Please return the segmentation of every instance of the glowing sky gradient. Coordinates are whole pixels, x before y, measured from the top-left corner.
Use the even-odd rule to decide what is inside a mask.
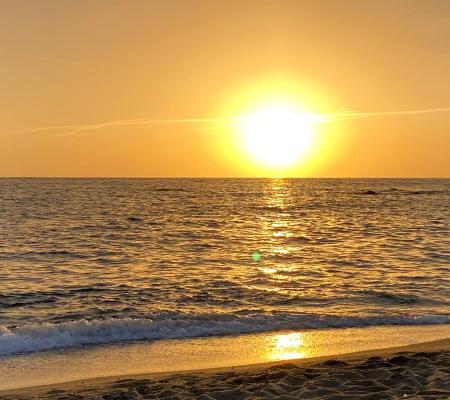
[[[286,90],[298,97],[310,111],[326,116],[327,122],[321,127],[323,142],[313,160],[283,172],[287,176],[348,177],[449,177],[450,171],[450,3],[444,0],[354,1],[207,1],[195,0],[161,1],[40,1],[7,0],[0,3],[0,176],[138,176],[177,177],[268,176],[272,171],[254,165],[233,147],[233,127],[259,97],[282,93]]]

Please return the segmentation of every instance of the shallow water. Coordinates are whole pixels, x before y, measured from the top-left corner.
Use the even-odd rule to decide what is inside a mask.
[[[235,179],[0,179],[0,355],[62,347],[140,339],[179,338],[287,329],[394,324],[450,323],[450,180],[407,180]]]

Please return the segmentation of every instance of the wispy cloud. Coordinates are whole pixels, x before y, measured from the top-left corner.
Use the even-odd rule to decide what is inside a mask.
[[[55,125],[43,127],[30,128],[12,131],[2,132],[5,134],[13,134],[55,131],[60,136],[68,136],[79,133],[109,128],[124,126],[156,125],[167,124],[190,125],[194,124],[199,125],[211,124],[212,125],[222,123],[232,123],[237,121],[240,117],[227,117],[223,118],[196,118],[174,119],[151,119],[147,118],[133,119],[127,119],[115,120],[98,123],[63,125]],[[204,127],[198,129],[206,129]]]
[[[232,126],[238,124],[246,116],[229,116],[231,117],[211,118],[191,118],[169,119],[154,119],[148,118],[126,119],[115,120],[97,123],[62,125],[56,125],[23,129],[13,131],[1,132],[5,135],[12,134],[48,132],[54,131],[59,136],[69,136],[84,132],[95,131],[110,128],[126,126],[165,125],[180,125],[191,131],[197,131],[212,130],[223,127]],[[376,112],[341,111],[333,113],[321,114],[323,118],[323,123],[348,120],[358,118],[366,118],[386,116],[402,116],[444,112],[450,112],[450,107],[445,107],[441,108],[435,108],[415,110],[384,111]]]
[[[394,116],[415,115],[432,113],[445,112],[450,112],[450,107],[444,107],[442,108],[435,108],[416,110],[406,110],[392,111],[370,112],[344,111],[335,113],[326,114],[326,118],[329,120],[343,120],[357,118],[363,118],[383,116]]]

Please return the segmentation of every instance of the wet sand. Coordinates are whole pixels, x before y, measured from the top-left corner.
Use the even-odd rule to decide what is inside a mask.
[[[255,365],[243,367],[167,374],[139,375],[124,377],[104,378],[1,392],[0,399],[29,399],[34,398],[67,399],[168,399],[238,400],[275,399],[282,400],[301,399],[450,399],[450,339],[396,348],[355,353],[337,357],[330,357]]]

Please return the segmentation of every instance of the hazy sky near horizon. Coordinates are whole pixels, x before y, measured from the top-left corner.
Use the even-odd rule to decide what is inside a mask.
[[[258,98],[287,90],[299,97],[311,112],[327,114],[349,110],[357,114],[450,108],[450,2],[446,0],[349,1],[251,0],[170,0],[166,1],[108,0],[75,1],[71,0],[0,0],[0,176],[255,176],[270,175],[270,170],[256,167],[226,139],[232,128],[209,121],[230,117],[258,102]],[[370,115],[327,123],[320,127],[322,141],[314,160],[289,169],[285,174],[291,176],[347,177],[450,177],[450,109],[425,113]]]

